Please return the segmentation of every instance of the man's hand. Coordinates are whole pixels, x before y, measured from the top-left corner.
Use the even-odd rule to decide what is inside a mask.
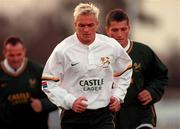
[[[120,103],[121,104],[119,100],[115,97],[112,96],[110,99],[109,109],[113,112],[116,112],[120,110],[120,105],[121,107]]]
[[[40,100],[38,99],[32,98],[30,99],[31,103],[31,106],[35,112],[41,112],[42,110],[42,105]]]
[[[79,113],[84,112],[87,108],[88,105],[86,103],[87,99],[85,97],[81,96],[80,97],[76,99],[74,103],[73,102],[72,110]]]
[[[149,91],[148,90],[144,90],[142,91],[138,94],[138,98],[140,101],[141,103],[142,101],[142,105],[146,105],[150,102],[152,101],[152,97]]]

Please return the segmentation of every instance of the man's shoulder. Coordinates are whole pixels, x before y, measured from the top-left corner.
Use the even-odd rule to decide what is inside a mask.
[[[133,41],[133,50],[136,51],[137,51],[149,54],[155,54],[155,53],[151,47],[150,47],[146,44],[141,42]]]
[[[76,34],[75,33],[65,38],[62,42],[62,43],[65,42],[71,42],[75,40],[76,40]]]
[[[36,61],[31,59],[27,59],[27,64],[26,69],[28,69],[33,73],[37,74],[35,75],[41,76],[43,69],[43,65],[40,63]]]
[[[102,34],[96,34],[96,38],[97,37],[99,42],[103,42],[102,43],[112,47],[117,47],[121,46],[115,39]]]
[[[36,61],[31,59],[27,59],[27,65],[30,67],[34,67],[38,69],[42,69],[43,67],[43,65]]]
[[[105,41],[103,40],[108,41],[115,41],[113,38],[109,37],[106,35],[97,33],[96,35],[98,39],[102,40],[100,41]]]
[[[76,38],[74,33],[73,35],[71,35],[67,37],[60,42],[59,42],[55,48],[55,50],[63,52],[64,51],[68,48],[76,44],[75,43],[76,41],[77,43]]]
[[[151,49],[147,44],[140,42],[136,41],[132,41],[134,45],[135,46],[141,48],[147,49]]]

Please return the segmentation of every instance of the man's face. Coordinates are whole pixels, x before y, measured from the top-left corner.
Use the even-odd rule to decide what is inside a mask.
[[[98,22],[94,15],[79,15],[75,21],[75,28],[78,38],[83,44],[87,44],[87,45],[91,44],[94,40],[95,38],[95,34],[98,27]]]
[[[25,49],[22,45],[22,44],[19,43],[14,46],[10,44],[6,45],[4,49],[4,55],[8,62],[8,63],[12,68],[17,69],[20,67],[25,57],[26,50]]]
[[[109,27],[106,28],[106,32],[108,36],[113,38],[117,40],[122,46],[122,47],[126,47],[126,46],[128,43],[128,39],[130,31],[130,26],[128,25],[126,20],[118,22],[116,21],[111,21]]]

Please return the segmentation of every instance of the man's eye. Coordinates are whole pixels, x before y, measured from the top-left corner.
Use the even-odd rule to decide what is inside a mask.
[[[127,30],[127,28],[123,28],[120,30],[125,31]]]
[[[112,32],[117,32],[119,30],[117,29],[111,29]]]
[[[85,24],[79,24],[79,27],[83,27],[81,28],[85,27],[89,27],[90,28],[94,26],[94,24],[89,24],[83,25]]]
[[[95,26],[93,25],[95,24],[89,24],[86,26],[91,27]]]
[[[79,24],[79,27],[85,27],[85,25],[81,24]]]

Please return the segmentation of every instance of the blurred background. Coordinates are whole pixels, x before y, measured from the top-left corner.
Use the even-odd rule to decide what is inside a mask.
[[[156,106],[158,121],[157,129],[180,129],[180,76],[179,78],[180,72],[180,0],[95,0],[97,1],[89,0],[0,0],[0,50],[2,54],[3,41],[10,35],[16,35],[22,37],[28,50],[28,57],[44,65],[50,54],[56,45],[66,37],[74,33],[73,22],[73,8],[80,2],[92,2],[98,6],[101,10],[100,17],[100,25],[97,32],[104,33],[105,17],[108,11],[114,8],[123,8],[128,12],[131,20],[131,39],[144,43],[151,47],[167,66],[169,70],[169,75],[170,79],[164,96],[160,102],[155,105]],[[49,123],[50,129],[57,129],[59,126],[59,119],[58,112],[56,111],[50,114]],[[4,59],[1,53],[0,60]]]

